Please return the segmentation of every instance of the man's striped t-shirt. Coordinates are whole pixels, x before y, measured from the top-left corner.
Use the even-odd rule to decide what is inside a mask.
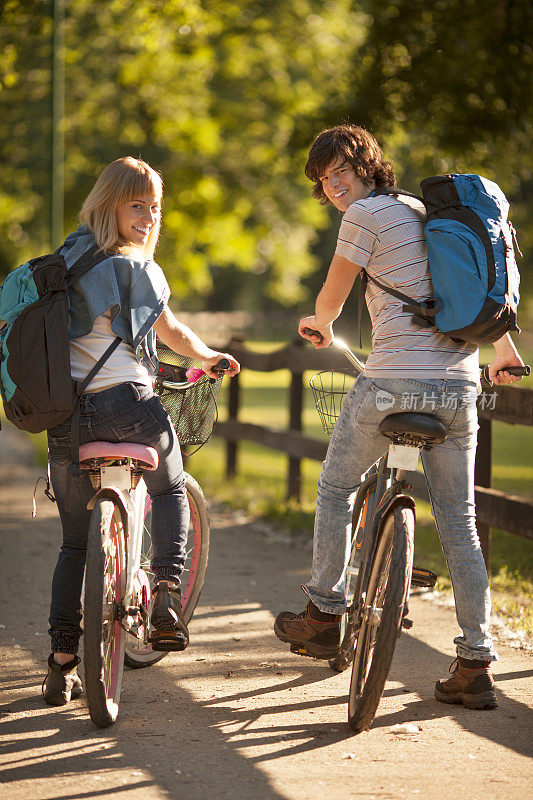
[[[336,253],[366,270],[368,275],[416,300],[432,298],[432,287],[428,264],[424,227],[424,211],[421,203],[408,197],[377,196],[364,199],[352,204],[344,214],[337,241]],[[479,368],[478,349],[475,345],[460,344],[437,332],[436,328],[419,328],[413,324],[410,313],[402,310],[403,302],[368,281],[366,300],[372,323],[372,351],[367,360],[365,374],[370,377],[446,378],[472,381],[479,385]]]

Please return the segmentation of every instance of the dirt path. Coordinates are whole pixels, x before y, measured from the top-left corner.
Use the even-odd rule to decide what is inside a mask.
[[[212,513],[212,550],[205,589],[191,626],[191,646],[184,654],[172,654],[149,670],[126,671],[119,722],[103,732],[91,724],[82,698],[63,709],[48,708],[40,699],[40,685],[48,652],[47,625],[50,580],[59,541],[59,525],[54,506],[40,499],[38,519],[30,520],[35,471],[29,466],[31,455],[16,434],[0,432],[0,655],[2,664],[0,714],[0,797],[21,800],[120,798],[127,800],[238,798],[261,800],[318,800],[322,798],[423,798],[427,800],[455,800],[463,795],[474,800],[523,800],[531,794],[531,718],[533,657],[502,644],[496,671],[500,707],[494,712],[472,712],[432,700],[434,680],[447,674],[456,627],[452,608],[438,606],[418,594],[410,604],[415,627],[399,640],[389,681],[372,731],[353,738],[346,723],[346,696],[350,674],[333,675],[326,664],[293,656],[272,633],[273,616],[282,608],[299,609],[304,599],[297,586],[307,577],[310,552],[271,538],[240,514]],[[393,725],[413,721],[420,727],[417,734],[396,734]]]

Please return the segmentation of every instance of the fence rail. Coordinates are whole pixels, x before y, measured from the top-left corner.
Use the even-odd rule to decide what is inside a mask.
[[[229,478],[237,473],[238,442],[248,441],[284,452],[289,456],[287,479],[287,497],[300,500],[301,479],[300,462],[304,458],[323,461],[327,448],[327,442],[302,433],[303,373],[309,370],[344,370],[348,366],[345,357],[334,349],[313,350],[304,346],[303,339],[302,344],[293,343],[277,351],[265,354],[250,351],[240,342],[232,341],[225,349],[238,359],[243,368],[264,372],[287,369],[292,373],[288,401],[290,413],[289,429],[272,429],[238,420],[241,394],[238,375],[229,384],[229,419],[218,424],[214,434],[227,440],[226,472]],[[533,389],[501,386],[494,387],[477,402],[480,422],[475,476],[478,531],[487,565],[490,558],[490,528],[495,527],[528,539],[533,539],[533,501],[491,488],[492,468],[492,422],[497,420],[510,424],[533,426]],[[410,479],[416,496],[427,499],[427,489],[423,473],[414,473]]]

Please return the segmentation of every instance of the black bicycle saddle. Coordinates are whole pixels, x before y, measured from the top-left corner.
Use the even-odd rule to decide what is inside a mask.
[[[445,425],[438,420],[435,416],[428,414],[413,412],[405,412],[399,413],[391,414],[384,418],[380,424],[379,429],[382,434],[394,440],[417,438],[423,443],[432,444],[442,443],[446,439],[448,431]]]

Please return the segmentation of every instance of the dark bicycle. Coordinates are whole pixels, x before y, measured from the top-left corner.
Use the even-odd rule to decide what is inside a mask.
[[[415,500],[407,492],[412,490],[405,473],[416,470],[420,452],[444,441],[448,430],[434,415],[418,412],[391,413],[381,421],[379,431],[391,440],[388,452],[369,471],[357,492],[352,518],[352,540],[350,557],[345,576],[346,612],[342,615],[340,653],[328,663],[335,671],[344,671],[353,663],[349,693],[348,716],[350,726],[357,733],[368,729],[373,722],[389,672],[396,642],[404,628],[411,628],[412,622],[407,618],[410,586],[434,587],[437,576],[433,572],[413,565],[415,517]],[[354,368],[343,373],[321,372],[314,376],[310,383],[325,432],[331,434],[344,398],[357,375],[363,372],[364,365],[341,340],[334,339],[333,344],[343,352]],[[516,374],[529,375],[529,367],[511,369]],[[292,651],[307,654],[297,646],[292,646]]]

